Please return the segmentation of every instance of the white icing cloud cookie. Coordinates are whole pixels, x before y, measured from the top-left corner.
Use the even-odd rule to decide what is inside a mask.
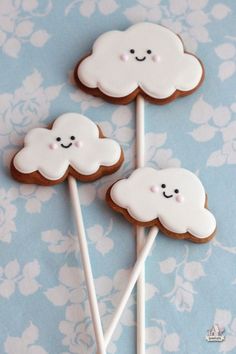
[[[117,169],[122,161],[122,151],[120,145],[116,142],[110,139],[99,137],[99,130],[96,124],[86,117],[80,114],[74,113],[68,113],[62,115],[54,121],[52,129],[40,128],[33,129],[26,135],[24,143],[24,148],[17,153],[13,160],[14,170],[21,174],[25,174],[26,181],[27,183],[27,175],[35,172],[39,172],[41,176],[50,181],[56,181],[67,176],[68,170],[71,166],[75,173],[84,176],[85,178],[97,173],[101,167],[106,168],[112,168],[115,164]]]
[[[177,35],[165,27],[151,23],[138,23],[123,31],[112,31],[102,34],[95,42],[93,47],[92,54],[87,57],[79,64],[77,72],[77,79],[85,86],[90,89],[98,89],[104,94],[111,97],[121,98],[131,94],[138,88],[147,95],[155,99],[166,99],[173,95],[177,90],[182,91],[184,95],[198,86],[203,76],[203,68],[199,60],[193,55],[185,53],[182,42]]]
[[[146,167],[135,170],[130,177],[119,181],[112,186],[109,196],[114,208],[122,212],[126,212],[136,223],[146,223],[151,225],[160,222],[163,227],[170,232],[170,236],[177,237],[179,235],[171,235],[171,233],[178,234],[182,234],[189,233],[183,238],[189,238],[195,241],[201,242],[204,238],[210,238],[213,234],[216,228],[216,222],[214,216],[209,210],[205,208],[206,197],[204,188],[201,182],[196,175],[186,169],[178,168],[172,168],[161,170],[156,170],[153,168]]]

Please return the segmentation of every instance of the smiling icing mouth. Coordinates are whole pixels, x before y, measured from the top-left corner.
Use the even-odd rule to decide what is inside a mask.
[[[163,194],[165,198],[170,198],[174,196],[172,195],[167,195],[164,190]]]
[[[68,147],[72,146],[72,143],[67,144],[69,145],[64,145],[62,142],[61,147],[66,148],[70,148]]]
[[[146,57],[145,55],[144,57],[140,59],[140,58],[136,56],[135,59],[138,61],[143,61],[147,58]]]

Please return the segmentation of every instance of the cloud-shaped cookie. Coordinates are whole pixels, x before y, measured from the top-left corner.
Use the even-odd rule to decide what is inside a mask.
[[[184,52],[183,44],[180,38],[170,30],[162,26],[151,23],[138,23],[123,31],[111,31],[103,34],[94,42],[92,53],[81,61],[75,69],[75,78],[79,86],[87,92],[95,95],[99,95],[113,102],[128,103],[141,93],[150,100],[157,103],[163,103],[168,102],[181,95],[185,95],[189,94],[199,86],[203,78],[204,72],[203,67],[199,60],[193,55]]]
[[[206,207],[206,196],[204,188],[201,182],[196,175],[186,169],[178,168],[170,168],[162,170],[157,170],[153,168],[146,167],[135,170],[129,178],[118,181],[110,188],[107,194],[107,199],[112,208],[122,213],[130,221],[140,225],[148,226],[157,225],[161,228],[163,232],[169,236],[179,238],[187,238],[196,242],[205,242],[213,237],[216,227],[216,222],[214,216]]]
[[[98,126],[85,116],[75,113],[68,113],[62,115],[55,120],[51,129],[41,128],[32,129],[25,137],[24,146],[15,156],[12,161],[11,167],[12,175],[18,180],[27,183],[34,183],[52,185],[63,181],[70,174],[79,179],[85,181],[95,180],[104,174],[113,173],[118,169],[123,161],[123,153],[119,144],[113,140],[103,137],[102,133]]]

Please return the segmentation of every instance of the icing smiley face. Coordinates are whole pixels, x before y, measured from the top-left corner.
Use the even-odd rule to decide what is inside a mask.
[[[175,197],[175,202],[176,200],[179,204],[180,203],[184,202],[184,198],[182,194],[181,196],[179,189],[177,188],[176,188],[168,193],[169,192],[165,189],[167,188],[166,184],[162,183],[160,187],[156,185],[152,185],[150,188],[151,192],[156,193],[157,193],[161,190],[160,189],[164,190],[162,192],[163,197],[167,199]]]
[[[65,149],[67,149],[74,145],[74,146],[78,147],[82,147],[83,145],[82,141],[78,141],[74,135],[71,135],[69,139],[68,138],[65,138],[65,140],[67,139],[67,143],[65,143],[62,137],[57,137],[56,140],[59,144],[53,143],[48,146],[53,150],[57,149],[59,146]],[[70,140],[70,142],[68,142],[68,140]]]
[[[141,62],[145,61],[147,57],[147,55],[149,55],[153,52],[149,49],[147,50],[144,56],[141,56],[141,57],[137,55],[135,49],[130,49],[130,53],[132,54],[136,54],[135,55],[134,57],[136,61]]]
[[[168,193],[169,192],[165,189],[167,188],[166,184],[162,183],[161,186],[161,187],[163,190],[162,195],[167,199],[172,198],[176,195],[177,195],[175,199],[176,201],[180,203],[184,201],[184,197],[180,194],[180,192],[178,188],[176,188]]]
[[[71,147],[72,146],[72,142],[67,143],[69,144],[64,144],[62,141],[61,143],[62,139],[61,137],[57,137],[56,140],[57,142],[61,142],[60,145],[61,147],[66,149]],[[73,140],[71,141],[75,140],[75,136],[72,135],[70,138],[70,140]]]
[[[129,178],[121,180],[114,184],[108,192],[107,197],[110,204],[116,211],[120,211],[128,220],[140,225],[147,226],[158,225],[163,231],[167,235],[178,238],[188,238],[193,241],[198,242],[206,242],[213,236],[216,228],[215,218],[206,207],[206,195],[202,184],[196,175],[189,171],[181,168],[171,168],[163,170],[156,170],[152,168],[146,167],[135,170]]]
[[[25,183],[55,184],[64,180],[69,173],[81,180],[94,180],[98,178],[103,174],[115,172],[120,166],[123,160],[123,153],[118,143],[110,139],[104,138],[96,124],[83,115],[72,113],[67,113],[56,119],[51,129],[41,128],[32,129],[25,137],[24,146],[15,156],[12,162],[12,173],[15,178]]]
[[[55,150],[59,148],[60,146],[65,149],[70,148],[72,146],[72,142],[67,143],[69,144],[64,144],[62,141],[61,143],[62,139],[61,137],[57,137],[56,140],[58,143],[61,142],[60,144],[54,143],[49,144],[49,148],[53,150]],[[75,137],[73,136],[70,137],[71,140],[75,140]],[[75,145],[76,147],[76,144]]]
[[[137,55],[136,51],[133,49],[131,49],[130,48],[129,53],[133,54],[134,61],[135,60],[139,62],[144,62],[152,53],[152,52],[149,48],[146,52],[145,55],[141,57]],[[130,56],[126,53],[122,53],[120,56],[120,58],[122,61],[126,62],[133,56]],[[160,62],[161,59],[159,55],[154,54],[154,55],[151,56],[151,60],[154,62]]]
[[[105,33],[96,40],[91,54],[81,61],[75,71],[75,79],[79,86],[87,92],[96,95],[101,96],[113,102],[119,99],[123,99],[121,103],[128,103],[140,93],[144,95],[153,102],[157,103],[164,100],[170,101],[178,96],[190,93],[200,85],[203,77],[203,66],[195,56],[185,52],[180,38],[170,30],[162,26],[151,23],[139,23],[132,26],[125,31],[113,31]]]
[[[168,192],[166,192],[165,188],[166,190],[166,184],[162,184],[161,186],[162,190],[163,188],[164,190],[162,193],[164,197],[168,199],[173,197],[173,194],[168,194]],[[177,192],[178,194],[178,190],[176,190]]]

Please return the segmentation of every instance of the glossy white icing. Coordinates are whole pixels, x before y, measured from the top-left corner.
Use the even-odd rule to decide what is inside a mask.
[[[164,227],[170,231],[179,234],[188,232],[192,235],[198,238],[206,238],[213,234],[216,227],[216,222],[214,216],[209,210],[205,208],[205,201],[206,197],[204,188],[201,182],[197,176],[188,170],[181,168],[170,168],[162,170],[158,170],[148,167],[136,169],[127,179],[120,180],[113,185],[110,196],[113,202],[120,207],[126,209],[135,220],[142,222],[149,222],[158,218]]]
[[[195,56],[185,53],[182,42],[177,35],[165,27],[151,23],[139,23],[132,26],[125,31],[112,31],[104,33],[95,41],[91,55],[84,59],[79,65],[77,74],[80,81],[86,86],[90,88],[98,88],[107,95],[113,97],[122,97],[131,94],[138,86],[148,95],[154,98],[161,99],[169,98],[176,90],[189,91],[195,88],[199,83],[203,74],[203,70],[199,61]]]
[[[74,113],[67,113],[58,117],[54,122],[52,129],[42,128],[37,128],[33,129],[26,135],[24,143],[24,148],[17,153],[13,161],[14,166],[19,172],[27,174],[38,171],[49,180],[57,180],[64,176],[69,166],[71,166],[79,173],[85,175],[90,175],[96,173],[101,166],[111,166],[117,163],[121,156],[121,149],[118,143],[108,138],[99,138],[99,130],[96,124],[86,117],[80,114]]]

